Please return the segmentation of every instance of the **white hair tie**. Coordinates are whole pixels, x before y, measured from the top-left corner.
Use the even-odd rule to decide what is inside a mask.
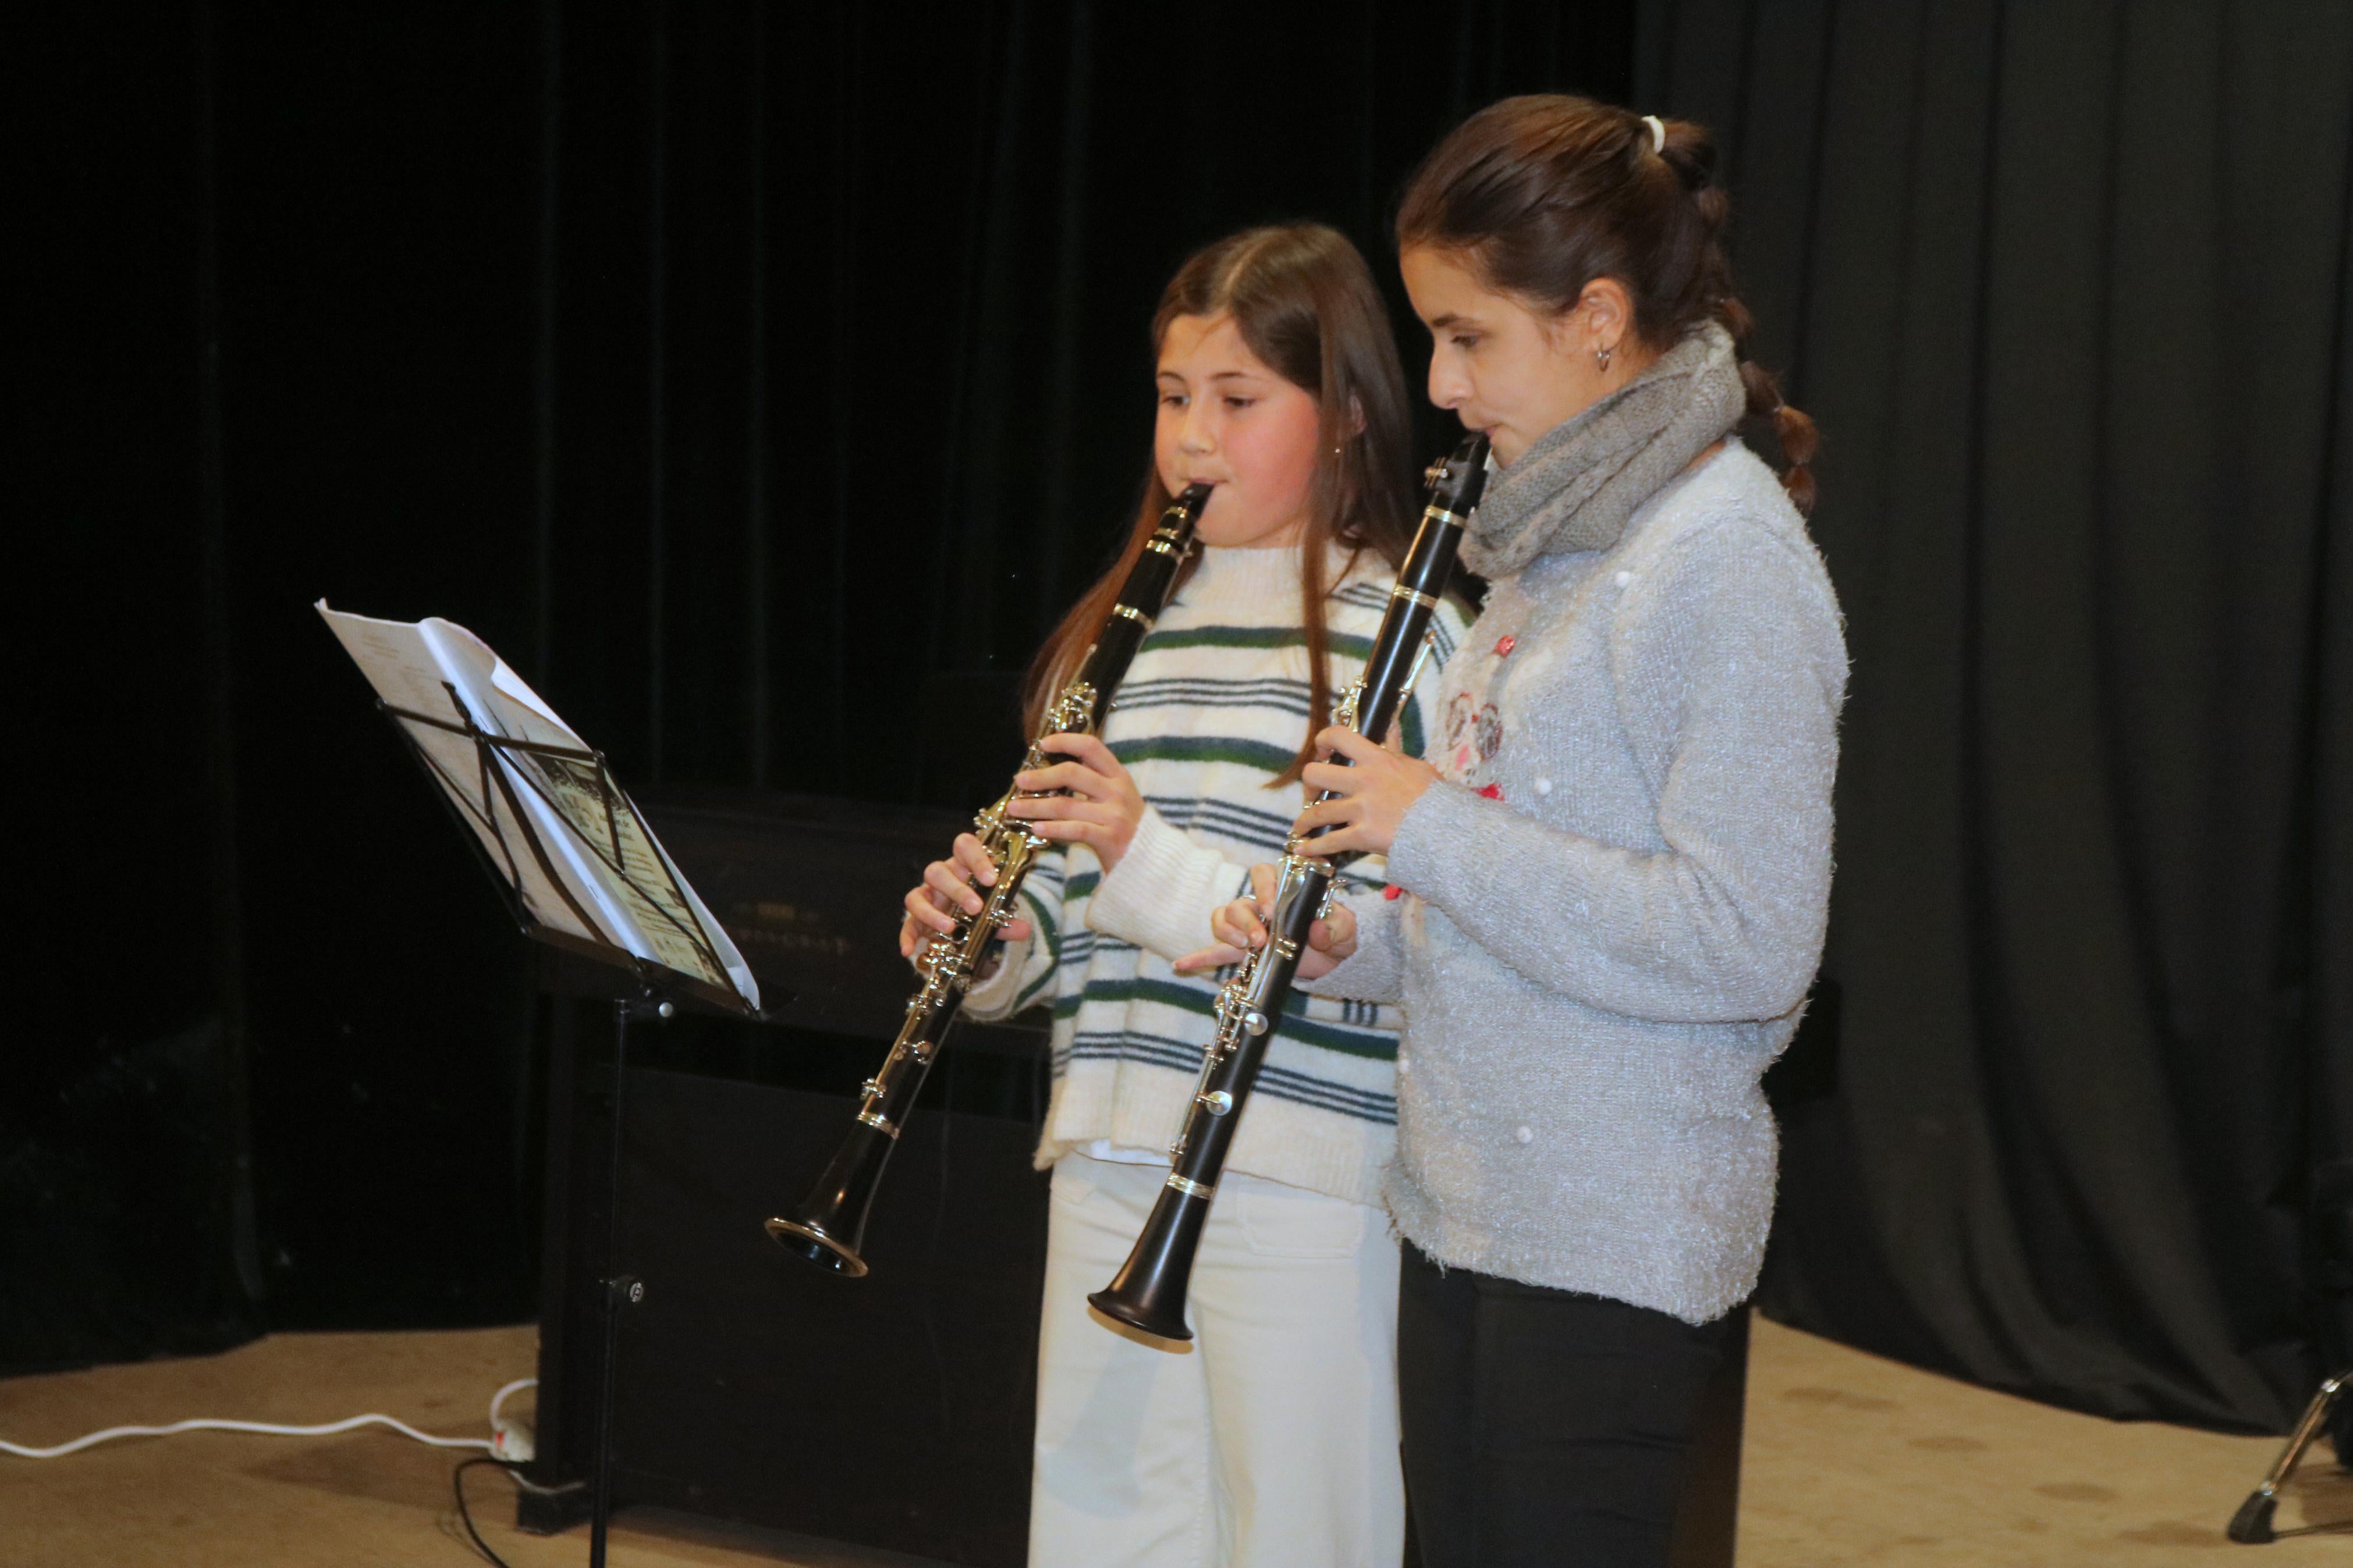
[[[1662,154],[1665,140],[1665,128],[1662,120],[1654,115],[1646,115],[1641,118],[1651,132],[1653,153]]]

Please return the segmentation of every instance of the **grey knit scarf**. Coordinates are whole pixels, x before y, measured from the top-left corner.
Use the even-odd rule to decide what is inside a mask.
[[[1461,560],[1472,571],[1490,579],[1516,573],[1540,555],[1609,548],[1617,542],[1633,511],[1701,452],[1736,427],[1747,405],[1732,340],[1722,325],[1711,322],[1691,333],[1630,381],[1549,432],[1491,480],[1461,548]]]

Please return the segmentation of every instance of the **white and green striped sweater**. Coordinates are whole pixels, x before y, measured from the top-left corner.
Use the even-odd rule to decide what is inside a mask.
[[[1231,974],[1177,976],[1170,961],[1207,944],[1212,910],[1245,889],[1250,865],[1277,859],[1303,797],[1298,786],[1267,787],[1290,763],[1305,735],[1310,703],[1293,551],[1204,548],[1198,567],[1145,640],[1108,718],[1103,738],[1144,794],[1147,812],[1128,851],[1108,878],[1087,848],[1049,851],[1025,883],[1022,900],[1036,934],[1010,947],[1001,966],[968,996],[965,1011],[977,1018],[1003,1017],[1039,1001],[1051,1003],[1054,1088],[1038,1161],[1041,1168],[1076,1147],[1164,1150],[1179,1129],[1212,1028],[1215,991]],[[1233,1148],[1230,1169],[1376,1205],[1395,1132],[1396,1009],[1293,994]],[[1368,551],[1333,594],[1327,616],[1335,696],[1358,676],[1388,602],[1391,572]],[[1404,748],[1419,756],[1428,730],[1424,707],[1466,624],[1451,600],[1438,616],[1432,657],[1400,721]],[[1346,879],[1380,885],[1382,862],[1371,858],[1350,868]]]

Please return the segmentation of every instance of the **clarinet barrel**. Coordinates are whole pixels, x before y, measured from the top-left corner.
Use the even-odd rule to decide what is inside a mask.
[[[1000,928],[1017,916],[1018,892],[1031,866],[1050,844],[1006,810],[1018,792],[1011,789],[976,817],[976,831],[998,871],[976,916],[955,910],[955,930],[932,939],[920,960],[921,984],[907,1005],[906,1016],[880,1069],[865,1082],[856,1120],[806,1196],[794,1208],[764,1223],[767,1233],[788,1251],[823,1268],[853,1278],[868,1272],[860,1248],[871,1205],[902,1127]],[[1096,734],[1139,647],[1173,591],[1212,487],[1196,483],[1171,502],[1144,546],[1086,655],[1050,706],[1022,764],[1023,772],[1052,762],[1042,742],[1057,733]]]
[[[1127,1260],[1107,1288],[1088,1297],[1091,1305],[1109,1318],[1158,1339],[1189,1341],[1185,1311],[1191,1268],[1235,1132],[1284,1009],[1313,923],[1328,913],[1334,861],[1312,854],[1313,837],[1288,843],[1262,947],[1250,953],[1215,1001],[1217,1024],[1184,1126],[1171,1150],[1171,1172]],[[1489,442],[1475,434],[1428,471],[1430,498],[1360,680],[1343,702],[1335,721],[1376,740],[1386,734],[1410,689],[1428,644],[1432,618],[1452,569],[1463,526],[1483,489]]]

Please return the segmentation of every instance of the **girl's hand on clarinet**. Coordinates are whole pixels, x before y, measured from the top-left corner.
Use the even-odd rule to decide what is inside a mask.
[[[1047,737],[1043,749],[1070,759],[1015,775],[1015,787],[1033,795],[1015,798],[1008,814],[1027,823],[1039,836],[1055,841],[1087,845],[1108,872],[1124,857],[1142,820],[1145,805],[1130,774],[1101,740],[1090,735],[1068,734]]]
[[[976,836],[967,832],[955,838],[950,859],[928,864],[923,884],[908,892],[903,901],[907,912],[899,936],[902,957],[912,958],[933,935],[953,932],[956,921],[949,911],[957,909],[968,915],[977,915],[986,902],[975,888],[993,886],[998,873],[987,850]],[[999,935],[1018,941],[1030,934],[1029,921],[1015,919],[999,929]]]
[[[1261,863],[1250,869],[1253,895],[1231,900],[1212,912],[1210,922],[1212,945],[1178,958],[1172,966],[1179,973],[1189,973],[1241,963],[1250,951],[1263,945],[1266,931],[1265,921],[1276,875],[1272,867]]]
[[[1232,900],[1213,912],[1211,919],[1212,945],[1178,959],[1173,966],[1178,973],[1192,973],[1242,962],[1249,951],[1263,946],[1279,874],[1273,866],[1260,864],[1251,868],[1252,896]],[[1357,936],[1356,916],[1345,905],[1335,902],[1330,917],[1311,923],[1307,951],[1302,952],[1296,973],[1300,978],[1314,979],[1328,973],[1356,952]]]
[[[1302,835],[1328,825],[1333,829],[1315,840],[1314,852],[1323,855],[1349,851],[1385,854],[1392,847],[1398,826],[1409,808],[1440,776],[1428,763],[1384,748],[1354,731],[1335,725],[1317,735],[1318,745],[1349,758],[1353,767],[1320,761],[1303,770],[1303,783],[1312,790],[1331,792],[1336,798],[1310,805],[1297,819],[1293,832]]]

